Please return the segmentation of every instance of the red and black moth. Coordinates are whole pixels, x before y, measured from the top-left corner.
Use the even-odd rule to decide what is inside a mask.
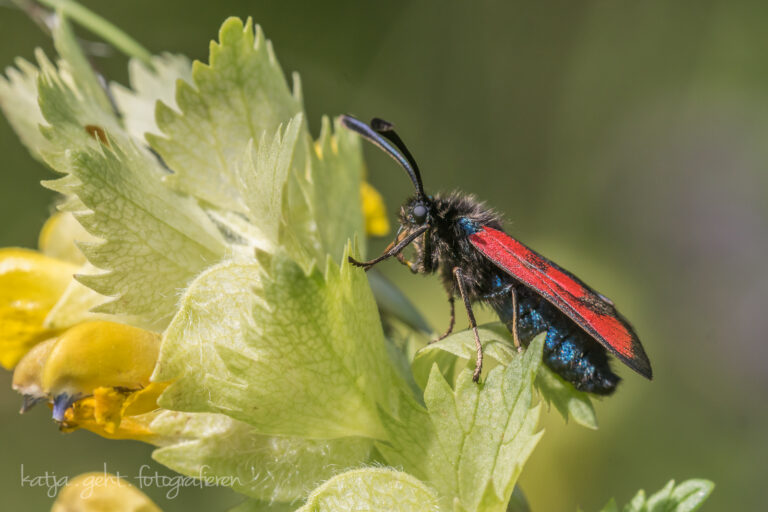
[[[413,182],[416,192],[400,209],[400,230],[381,256],[364,263],[350,258],[350,262],[366,269],[393,256],[415,273],[439,273],[448,293],[451,310],[450,327],[440,340],[451,333],[454,323],[454,297],[461,297],[474,333],[477,355],[473,377],[476,382],[481,376],[483,352],[472,308],[472,303],[483,303],[492,307],[511,332],[517,349],[526,346],[536,334],[546,331],[543,360],[549,367],[580,390],[605,395],[614,392],[619,380],[609,365],[608,352],[646,378],[652,378],[651,365],[637,336],[628,321],[621,316],[609,299],[593,290],[576,277],[503,232],[499,215],[471,196],[458,193],[429,196],[425,194],[419,169],[412,156],[389,122],[374,118],[369,125],[349,116],[341,116],[342,124],[381,148],[404,168]],[[407,260],[402,252],[411,243],[415,248],[415,261]]]

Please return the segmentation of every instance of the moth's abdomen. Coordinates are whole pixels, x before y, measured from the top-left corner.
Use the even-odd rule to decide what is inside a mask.
[[[527,346],[536,334],[547,331],[543,354],[543,362],[559,375],[580,390],[601,395],[611,394],[615,389],[620,379],[610,368],[606,349],[555,307],[536,294],[518,285],[518,336],[522,344]],[[511,297],[490,301],[502,320],[511,332],[513,324],[513,306]]]

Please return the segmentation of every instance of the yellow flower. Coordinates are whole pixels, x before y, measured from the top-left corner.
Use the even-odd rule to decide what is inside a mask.
[[[386,208],[381,194],[367,182],[362,182],[361,187],[361,197],[366,233],[371,236],[383,236],[389,233],[390,227],[386,212]]]
[[[69,432],[82,428],[109,439],[131,439],[156,444],[161,440],[150,428],[151,423],[161,411],[156,402],[161,392],[168,386],[164,383],[153,383],[145,388],[134,392],[129,392],[113,388],[103,387],[96,388],[92,395],[76,401],[65,411],[60,427],[62,431]]]
[[[14,370],[12,384],[12,388],[19,393],[23,395],[23,404],[20,411],[22,414],[37,403],[41,401],[47,400],[47,396],[42,387],[42,377],[44,365],[54,345],[57,341],[57,338],[52,338],[34,346],[21,360]]]
[[[21,361],[14,372],[13,387],[25,396],[22,412],[38,401],[46,401],[53,405],[53,416],[64,432],[82,428],[112,439],[135,439],[152,442],[155,437],[149,426],[159,411],[157,400],[167,383],[150,383],[149,379],[153,371],[159,353],[160,335],[127,325],[104,321],[87,321],[76,325],[57,337],[46,341],[33,348]]]
[[[0,364],[7,369],[13,368],[24,355],[36,344],[55,335],[56,330],[45,327],[45,319],[71,281],[78,267],[70,263],[49,257],[31,250],[15,248],[0,249]]]
[[[39,245],[44,254],[27,249],[0,249],[0,361],[7,369],[15,366],[12,387],[24,397],[21,413],[42,400],[52,405],[54,418],[64,431],[83,428],[109,438],[151,440],[155,437],[148,426],[158,411],[157,398],[167,385],[148,382],[159,353],[160,335],[117,322],[98,320],[108,316],[91,313],[90,309],[107,299],[78,283],[73,275],[93,271],[76,245],[77,241],[95,241],[69,213],[56,213],[47,221],[41,232]]]
[[[160,335],[131,326],[105,321],[88,321],[71,328],[59,337],[51,350],[43,368],[42,391],[54,400],[54,420],[63,421],[66,408],[79,398],[92,395],[95,389],[103,386],[128,391],[134,391],[147,386],[159,353]]]
[[[73,277],[75,273],[87,273],[90,269],[84,266],[85,259],[76,246],[75,240],[89,242],[96,240],[81,227],[70,213],[55,213],[45,224],[41,232],[39,243],[42,253],[28,249],[12,248],[0,248],[0,365],[11,370],[33,346],[60,333],[65,329],[86,318],[95,317],[87,311],[107,299],[76,282]]]
[[[107,473],[87,473],[78,476],[67,483],[58,496],[52,507],[51,512],[161,512],[160,508],[149,498],[126,479]]]

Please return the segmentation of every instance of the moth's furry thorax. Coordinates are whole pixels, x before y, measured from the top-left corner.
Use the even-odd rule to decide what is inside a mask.
[[[413,195],[402,207],[400,213],[400,223],[406,229],[417,229],[419,224],[414,223],[412,212],[414,207],[419,204],[426,204],[429,210],[428,229],[424,236],[414,240],[414,247],[417,255],[416,268],[419,273],[432,273],[438,270],[447,289],[454,294],[458,293],[452,273],[455,266],[465,270],[465,286],[472,300],[478,299],[480,292],[492,276],[486,270],[491,268],[480,253],[472,248],[468,239],[468,234],[461,225],[461,219],[467,219],[475,225],[501,229],[501,216],[473,196],[455,192],[422,198]]]

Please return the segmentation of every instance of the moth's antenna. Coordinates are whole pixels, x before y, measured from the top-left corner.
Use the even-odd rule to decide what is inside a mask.
[[[356,118],[343,114],[340,118],[341,123],[347,128],[354,131],[384,151],[402,166],[408,174],[416,189],[419,196],[425,196],[419,171],[412,156],[400,139],[392,129],[392,125],[383,121],[390,129],[382,129],[381,133],[377,128],[384,125],[377,124],[374,128],[374,124],[382,120],[373,119],[371,127]]]
[[[407,159],[411,165],[418,182],[417,189],[423,192],[423,186],[419,168],[414,158],[403,141],[395,131],[393,124],[385,120],[378,118],[373,118],[370,123],[371,128],[378,133],[385,137],[393,143]]]

